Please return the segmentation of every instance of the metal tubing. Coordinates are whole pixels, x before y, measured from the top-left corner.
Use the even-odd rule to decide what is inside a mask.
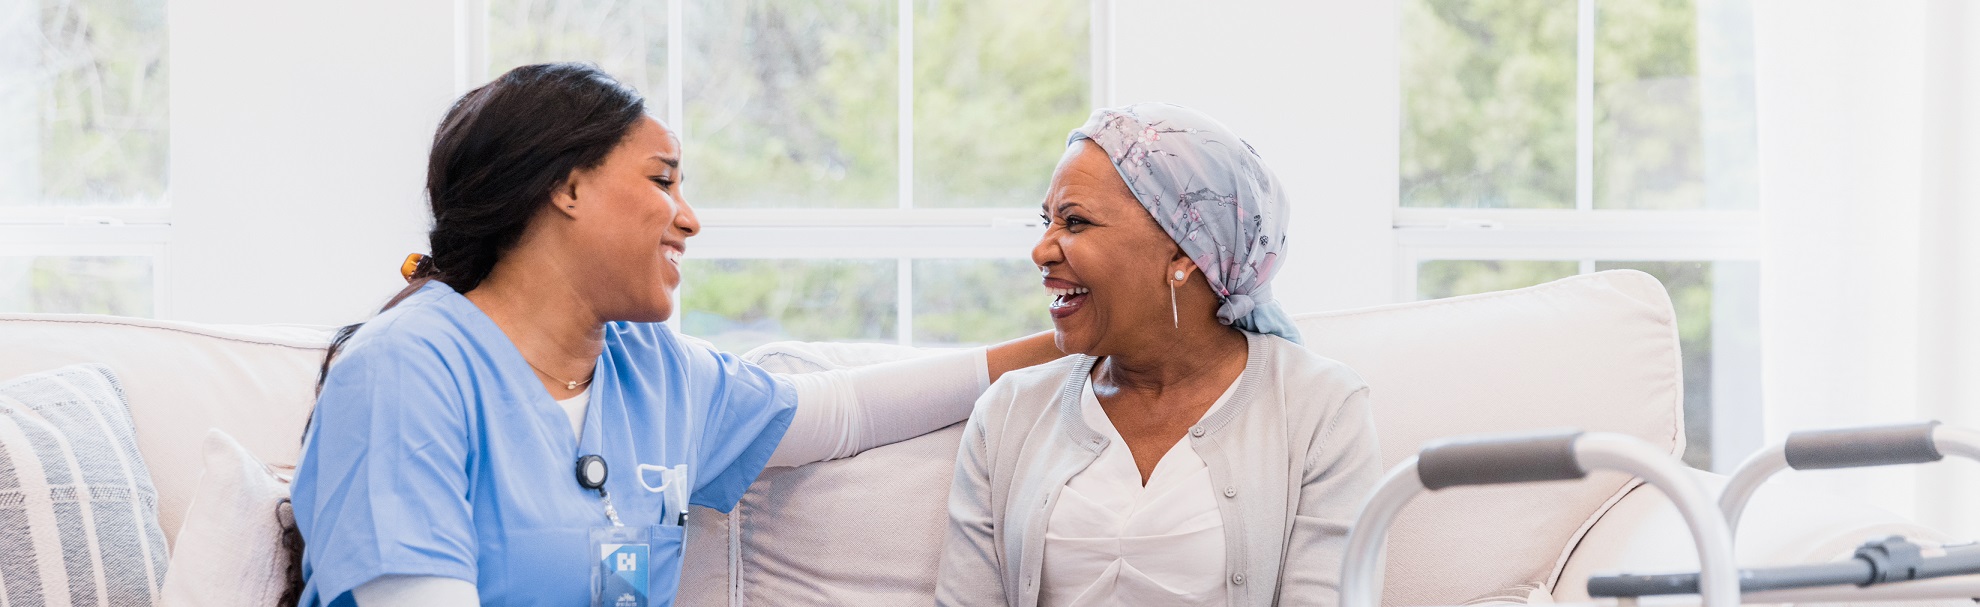
[[[1426,490],[1417,474],[1418,457],[1412,456],[1391,469],[1365,503],[1349,535],[1340,585],[1341,607],[1380,607],[1386,559],[1386,538],[1398,513],[1414,496]]]
[[[1747,602],[1756,604],[1833,602],[1861,603],[1865,602],[1945,599],[1951,597],[1980,597],[1980,574],[1875,585],[1869,587],[1847,586],[1833,586],[1764,591],[1749,594],[1744,597]]]
[[[1707,607],[1736,607],[1739,603],[1738,583],[1731,555],[1730,536],[1725,523],[1699,485],[1672,456],[1632,437],[1613,433],[1583,433],[1571,441],[1574,470],[1612,469],[1629,473],[1660,489],[1677,507],[1694,536],[1702,566],[1702,603]],[[1350,533],[1340,583],[1340,607],[1378,607],[1381,603],[1386,538],[1399,511],[1416,495],[1429,489],[1419,474],[1420,456],[1414,456],[1393,467],[1364,505]],[[1529,437],[1535,444],[1558,440],[1558,434]],[[1529,463],[1557,469],[1552,459],[1540,458]],[[1485,474],[1487,480],[1524,473]]]
[[[1768,478],[1788,468],[1803,469],[1790,462],[1814,463],[1821,468],[1847,467],[1832,464],[1853,463],[1862,466],[1887,465],[1909,461],[1934,461],[1938,458],[1926,458],[1927,452],[1934,455],[1962,457],[1980,461],[1980,433],[1949,426],[1934,421],[1915,424],[1795,433],[1784,443],[1771,445],[1750,457],[1732,474],[1719,500],[1720,509],[1730,529],[1736,531],[1744,509],[1749,505],[1751,497]],[[1847,449],[1843,443],[1859,438],[1879,443],[1887,448]]]
[[[1762,449],[1745,460],[1729,478],[1719,498],[1718,505],[1730,531],[1736,533],[1743,511],[1758,488],[1771,476],[1790,467],[1785,457],[1784,444],[1773,444]]]
[[[1737,568],[1733,560],[1731,535],[1725,520],[1713,506],[1705,491],[1670,454],[1656,449],[1635,438],[1613,433],[1588,433],[1576,442],[1576,456],[1584,470],[1611,469],[1633,474],[1663,492],[1681,514],[1693,536],[1701,565],[1700,596],[1705,607],[1734,607],[1740,604]]]

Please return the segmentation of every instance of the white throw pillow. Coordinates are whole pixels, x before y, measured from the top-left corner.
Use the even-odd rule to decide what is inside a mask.
[[[0,383],[0,603],[17,605],[64,604],[152,605],[165,576],[168,549],[156,515],[156,493],[137,447],[125,395],[114,374],[106,367],[91,364],[69,366]]]
[[[220,429],[209,429],[203,442],[204,466],[170,561],[172,574],[163,586],[163,607],[216,606],[268,607],[277,604],[285,588],[290,556],[280,543],[286,526],[277,510],[291,493],[288,484],[239,443]]]

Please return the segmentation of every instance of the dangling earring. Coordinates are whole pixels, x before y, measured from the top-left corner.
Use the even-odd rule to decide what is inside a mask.
[[[1176,289],[1176,282],[1164,281],[1169,283],[1169,287],[1171,292],[1172,316],[1172,322],[1175,328],[1179,328],[1179,309],[1177,305]],[[1185,271],[1179,270],[1174,273],[1175,281],[1183,281],[1186,277]]]

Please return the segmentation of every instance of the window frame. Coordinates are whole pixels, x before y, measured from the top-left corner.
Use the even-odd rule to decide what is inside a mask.
[[[32,199],[24,203],[0,205],[0,257],[72,257],[85,256],[149,258],[151,264],[152,304],[149,316],[155,318],[170,316],[171,299],[165,290],[169,282],[173,208],[170,194],[171,172],[168,158],[165,180],[167,188],[156,199],[122,202],[91,201],[84,204],[59,204]],[[30,5],[28,19],[39,20],[39,9]],[[39,25],[29,24],[29,30],[39,32]],[[169,41],[169,29],[160,34]]]
[[[1598,9],[1596,0],[1577,0],[1576,38],[1575,203],[1572,209],[1511,209],[1406,207],[1399,196],[1393,202],[1394,301],[1418,301],[1419,268],[1423,262],[1448,260],[1577,261],[1577,276],[1594,272],[1598,262],[1629,261],[1761,262],[1764,213],[1758,210],[1708,209],[1656,210],[1594,208],[1595,104],[1595,59]],[[1712,391],[1735,396],[1730,402],[1714,397],[1711,423],[1713,468],[1723,473],[1736,467],[1740,458],[1762,447],[1762,418],[1758,372],[1747,374],[1714,374]],[[1726,363],[1736,366],[1763,355],[1756,346],[1730,355],[1746,359]],[[1728,352],[1715,352],[1715,361]]]
[[[896,0],[898,49],[897,80],[897,206],[890,208],[696,208],[705,232],[688,243],[692,258],[706,260],[767,259],[832,260],[840,259],[893,260],[896,264],[896,343],[913,346],[913,261],[924,259],[1005,259],[1028,254],[1043,226],[1036,207],[919,208],[914,206],[914,0]],[[1112,13],[1114,0],[1089,0],[1089,96],[1094,107],[1107,107],[1113,102]],[[667,121],[691,143],[694,125],[684,123],[685,31],[681,1],[667,2]],[[487,0],[466,0],[462,73],[457,86],[463,91],[490,77]],[[679,289],[694,289],[693,276],[687,276]],[[677,326],[684,314],[675,314],[667,321]]]

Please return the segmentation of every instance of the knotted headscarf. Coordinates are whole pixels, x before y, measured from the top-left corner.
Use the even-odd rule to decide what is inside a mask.
[[[1068,137],[1068,146],[1089,138],[1103,149],[1137,199],[1203,273],[1222,303],[1216,314],[1220,322],[1254,333],[1277,335],[1298,344],[1301,340],[1294,322],[1273,299],[1269,283],[1286,255],[1287,202],[1277,179],[1251,147],[1221,123],[1197,111],[1171,104],[1148,103],[1098,110]]]

